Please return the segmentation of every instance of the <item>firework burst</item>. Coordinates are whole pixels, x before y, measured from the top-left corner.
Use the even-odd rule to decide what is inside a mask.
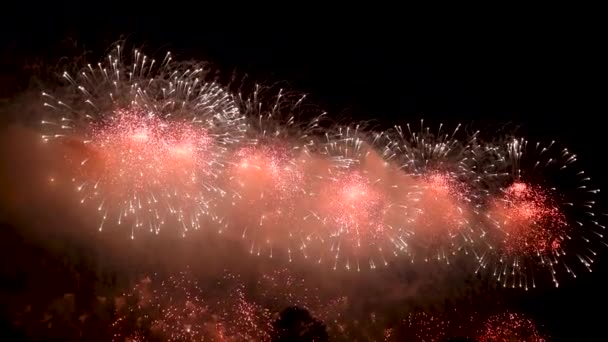
[[[477,217],[480,213],[480,206],[487,194],[481,186],[496,174],[491,167],[487,167],[480,161],[486,154],[481,143],[477,139],[478,132],[466,136],[460,124],[451,132],[444,131],[441,124],[434,133],[421,119],[419,131],[414,130],[408,123],[405,130],[398,126],[388,134],[390,150],[393,154],[392,158],[399,164],[400,170],[410,178],[414,188],[414,200],[407,218],[409,228],[412,234],[411,242],[417,247],[411,250],[417,258],[425,261],[434,260],[442,260],[449,263],[451,257],[459,251],[469,252],[477,241],[481,239],[482,232],[477,229]]]
[[[351,128],[338,128],[335,134],[326,134],[326,142],[318,146],[317,153],[322,157],[314,168],[316,175],[312,187],[311,202],[307,206],[309,213],[306,217],[311,232],[306,241],[316,255],[319,263],[328,262],[335,268],[354,269],[359,271],[363,268],[374,268],[388,265],[389,258],[407,253],[407,242],[408,232],[404,229],[410,190],[408,181],[389,161],[390,151],[386,146],[375,149],[386,141],[382,133],[372,134],[370,138],[359,131],[359,127]]]
[[[44,106],[51,113],[41,122],[45,130],[43,141],[70,148],[65,157],[75,170],[72,181],[80,196],[80,202],[97,208],[101,216],[100,231],[111,218],[113,223],[130,225],[132,239],[136,230],[143,229],[158,233],[161,226],[171,218],[179,222],[184,234],[190,229],[198,229],[210,213],[212,194],[217,191],[214,182],[222,168],[227,147],[239,141],[243,134],[245,123],[233,97],[209,77],[209,70],[203,64],[175,63],[169,52],[161,62],[149,58],[135,49],[129,58],[123,58],[121,46],[117,46],[104,61],[94,66],[89,64],[73,73],[65,71],[61,77],[67,84],[52,94],[43,92]]]
[[[470,247],[478,233],[474,229],[474,212],[466,198],[461,195],[465,192],[463,184],[456,181],[451,174],[444,173],[435,173],[418,178],[414,209],[408,216],[408,225],[414,234],[412,240],[416,247],[415,251],[426,263],[430,260],[442,260],[449,264],[451,259],[458,251],[465,250]]]
[[[487,216],[489,223],[488,250],[477,258],[480,263],[478,270],[489,269],[503,286],[528,288],[536,286],[534,274],[544,270],[548,271],[555,286],[559,285],[557,272],[564,271],[574,277],[580,269],[590,271],[596,255],[596,242],[603,238],[604,226],[599,223],[595,196],[600,190],[591,187],[591,179],[582,171],[576,167],[576,156],[565,149],[559,149],[553,141],[550,145],[532,144],[523,139],[512,139],[507,144],[504,169],[509,170],[487,210]]]
[[[319,129],[319,123],[325,114],[307,108],[304,95],[298,96],[283,92],[282,88],[273,94],[273,88],[262,88],[256,85],[250,96],[238,95],[238,103],[247,120],[247,127],[242,145],[232,153],[228,166],[228,178],[226,187],[231,193],[226,225],[227,230],[239,235],[248,242],[250,253],[257,255],[265,255],[272,258],[278,254],[285,255],[292,261],[292,252],[301,246],[301,232],[298,228],[304,215],[301,209],[301,204],[308,195],[309,172],[308,165],[312,158],[309,150],[315,143],[315,134]],[[312,116],[311,120],[304,120],[304,116]],[[243,212],[243,207],[250,208]]]

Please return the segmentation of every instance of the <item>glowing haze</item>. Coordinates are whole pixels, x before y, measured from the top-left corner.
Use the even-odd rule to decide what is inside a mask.
[[[241,239],[252,255],[293,261],[307,260],[335,270],[368,270],[398,262],[440,262],[448,264],[458,255],[469,256],[478,263],[477,271],[489,270],[505,286],[528,288],[536,285],[533,274],[540,269],[548,272],[556,286],[558,270],[575,275],[575,264],[589,270],[596,253],[594,242],[602,239],[604,227],[595,214],[597,189],[587,187],[590,181],[575,165],[576,157],[565,150],[558,150],[555,144],[530,146],[524,139],[509,139],[496,144],[483,143],[478,132],[468,133],[460,124],[453,130],[431,129],[420,122],[420,129],[398,127],[384,132],[375,132],[358,125],[334,125],[323,129],[324,112],[305,107],[304,96],[291,96],[282,91],[264,91],[257,85],[249,92],[234,92],[212,79],[206,64],[174,62],[169,53],[159,63],[136,50],[126,56],[119,46],[104,61],[62,74],[65,84],[52,94],[44,92],[43,141],[65,149],[65,161],[73,171],[52,173],[49,181],[72,185],[81,205],[94,207],[100,215],[99,230],[126,225],[131,238],[148,231],[158,234],[162,227],[176,228],[183,237],[198,229],[219,232],[228,238]]]

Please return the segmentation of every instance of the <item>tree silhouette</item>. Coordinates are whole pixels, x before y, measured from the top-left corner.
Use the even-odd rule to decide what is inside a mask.
[[[329,340],[325,325],[320,321],[316,319],[305,309],[295,306],[286,308],[282,311],[277,319],[273,324],[272,342],[285,342],[289,341],[298,342],[323,342]]]

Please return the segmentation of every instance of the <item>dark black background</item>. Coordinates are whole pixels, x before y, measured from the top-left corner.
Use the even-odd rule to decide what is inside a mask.
[[[170,2],[144,4],[136,10],[103,3],[88,3],[64,9],[35,7],[3,14],[0,50],[1,97],[8,98],[27,86],[22,67],[25,61],[55,59],[73,52],[63,51],[66,38],[74,39],[89,50],[104,51],[108,45],[122,36],[154,48],[169,49],[178,56],[210,60],[225,70],[238,70],[260,80],[289,81],[292,88],[308,93],[312,101],[327,109],[331,115],[366,120],[372,119],[384,126],[427,119],[432,122],[454,123],[475,121],[482,130],[489,123],[516,123],[532,138],[555,138],[570,146],[605,189],[606,159],[604,117],[606,113],[605,98],[605,27],[596,14],[598,9],[489,9],[479,8],[420,12],[405,8],[359,9],[355,15],[350,8],[308,8],[304,6],[239,9],[238,3],[221,9],[205,5],[177,5]],[[590,341],[605,335],[608,263],[605,252],[594,272],[556,289],[536,290],[520,299],[523,311],[532,313],[559,341]]]

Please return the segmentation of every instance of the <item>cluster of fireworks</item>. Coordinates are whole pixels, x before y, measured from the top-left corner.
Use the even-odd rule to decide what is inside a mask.
[[[557,287],[559,272],[576,276],[579,270],[590,270],[604,234],[594,195],[598,193],[585,173],[577,168],[575,155],[553,143],[542,145],[507,136],[487,143],[480,132],[468,132],[460,125],[453,129],[405,126],[378,133],[358,125],[326,125],[326,114],[306,105],[304,97],[254,86],[250,91],[222,85],[205,64],[175,62],[169,53],[159,63],[136,50],[126,55],[118,45],[103,62],[62,74],[66,84],[52,93],[42,93],[49,113],[42,122],[44,141],[63,149],[72,171],[69,177],[81,204],[100,213],[99,230],[127,227],[131,238],[147,231],[157,234],[166,226],[190,237],[197,230],[214,230],[230,238],[243,238],[251,254],[272,258],[284,256],[289,262],[305,259],[338,270],[370,270],[396,262],[451,262],[461,255],[475,259],[477,271],[492,274],[503,286],[528,288],[537,286],[534,275],[545,270]]]
[[[295,277],[284,269],[263,274],[255,284],[248,284],[238,275],[227,271],[214,282],[202,286],[190,272],[181,272],[163,281],[157,276],[147,277],[138,282],[132,290],[116,299],[116,309],[117,317],[111,326],[115,341],[157,339],[171,341],[269,341],[275,329],[273,323],[277,320],[279,311],[288,306],[296,306],[310,310],[313,315],[325,319],[332,324],[337,322],[337,317],[346,309],[344,297],[325,301],[318,297],[316,289],[308,287],[304,281]]]
[[[310,311],[312,315],[323,320],[330,335],[337,340],[350,339],[350,333],[358,327],[345,321],[349,308],[347,297],[329,300],[318,297],[316,289],[307,287],[307,283],[284,270],[261,275],[259,281],[248,285],[237,275],[227,272],[210,286],[201,286],[189,272],[182,272],[163,281],[155,277],[147,277],[138,282],[131,291],[116,299],[116,318],[111,325],[114,341],[143,341],[152,340],[175,341],[270,341],[281,326],[276,323],[281,317],[279,312],[292,304]],[[516,312],[501,312],[497,314],[463,313],[453,310],[438,314],[417,311],[411,312],[401,319],[388,325],[378,322],[374,313],[367,319],[365,336],[370,340],[399,341],[443,341],[450,337],[466,337],[485,342],[517,341],[544,342],[549,341],[532,319]]]
[[[115,341],[160,339],[166,341],[258,341],[267,340],[271,331],[272,315],[268,310],[247,299],[242,285],[232,282],[229,275],[217,284],[231,286],[228,295],[210,299],[210,293],[202,290],[192,276],[185,272],[172,277],[158,284],[148,277],[139,282],[131,292],[118,299],[117,311],[118,317],[111,326]]]

